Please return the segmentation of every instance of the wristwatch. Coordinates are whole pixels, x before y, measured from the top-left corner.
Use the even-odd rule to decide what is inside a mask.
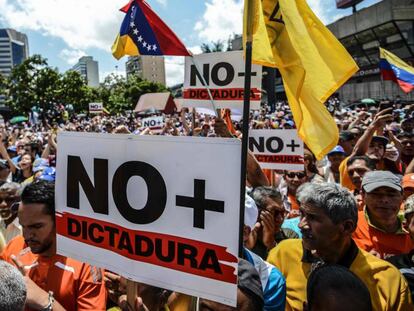
[[[48,295],[48,303],[45,307],[40,310],[41,311],[52,311],[53,309],[54,298],[53,293],[54,292],[50,291],[48,293],[49,297]]]

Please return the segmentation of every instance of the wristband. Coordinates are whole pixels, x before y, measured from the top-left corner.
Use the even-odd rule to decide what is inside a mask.
[[[53,309],[54,298],[53,293],[54,292],[50,291],[48,293],[49,297],[48,295],[48,304],[39,311],[52,311]]]

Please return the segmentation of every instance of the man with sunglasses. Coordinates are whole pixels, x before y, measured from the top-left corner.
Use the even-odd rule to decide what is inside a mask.
[[[259,210],[259,214],[256,225],[252,229],[252,233],[249,240],[249,247],[255,253],[264,259],[267,257],[269,251],[277,245],[282,240],[294,238],[299,238],[298,234],[292,230],[287,228],[281,228],[287,213],[283,205],[282,196],[276,188],[265,186],[261,186],[256,188],[251,192],[251,196],[254,200]]]
[[[19,193],[21,186],[17,183],[5,183],[0,186],[0,253],[7,243],[16,236],[21,235],[22,231],[21,227],[18,220],[16,210],[14,207],[16,207],[20,200]]]
[[[299,205],[296,199],[296,192],[299,187],[303,184],[309,181],[305,171],[286,170],[288,171],[284,171],[283,180],[279,187],[279,189],[282,195],[283,205],[286,211],[288,211],[288,218],[293,218],[299,216]]]

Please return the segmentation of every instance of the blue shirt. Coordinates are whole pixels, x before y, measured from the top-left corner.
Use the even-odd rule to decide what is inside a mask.
[[[286,295],[286,284],[285,279],[279,270],[275,267],[269,263],[265,261],[260,257],[254,253],[245,248],[244,249],[244,255],[245,259],[253,265],[257,271],[260,277],[262,285],[264,300],[264,311],[285,311]]]

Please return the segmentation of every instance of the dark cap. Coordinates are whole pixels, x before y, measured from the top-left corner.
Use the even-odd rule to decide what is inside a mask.
[[[376,189],[380,187],[388,187],[396,190],[402,192],[401,179],[389,171],[370,171],[372,172],[367,172],[364,176],[362,180],[362,187],[365,192],[369,193]]]
[[[264,304],[263,292],[261,284],[261,280],[254,266],[247,261],[243,259],[239,259],[238,268],[238,288],[245,294],[250,297],[254,301],[255,305],[261,306],[260,309],[262,309]]]
[[[386,146],[389,142],[389,141],[386,137],[382,136],[373,136],[371,141],[373,142],[375,141],[381,143],[384,147],[385,149],[386,147]]]
[[[341,131],[339,135],[340,140],[345,141],[349,141],[355,138],[355,134],[349,131]]]

